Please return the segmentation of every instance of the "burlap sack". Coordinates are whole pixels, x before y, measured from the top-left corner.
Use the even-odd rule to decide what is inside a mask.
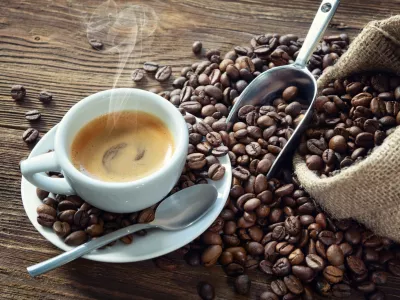
[[[376,233],[391,238],[400,242],[400,127],[388,137],[382,145],[374,150],[372,154],[359,163],[341,172],[333,177],[322,179],[307,168],[303,158],[297,155],[293,158],[294,168],[300,182],[309,194],[318,201],[320,205],[336,218],[352,218],[364,224]],[[320,88],[337,78],[342,78],[351,74],[367,71],[387,71],[399,74],[400,70],[400,15],[381,21],[370,22],[352,43],[347,53],[343,55],[336,65],[329,70],[321,77],[318,83]]]

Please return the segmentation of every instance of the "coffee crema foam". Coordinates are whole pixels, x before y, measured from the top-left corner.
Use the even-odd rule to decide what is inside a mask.
[[[175,150],[174,139],[171,133],[162,120],[151,114],[140,111],[124,111],[106,114],[98,117],[91,121],[78,131],[72,143],[70,154],[74,166],[81,172],[91,177],[102,181],[113,182],[125,182],[137,180],[153,173],[162,167],[172,156]],[[113,123],[108,121],[113,119]]]

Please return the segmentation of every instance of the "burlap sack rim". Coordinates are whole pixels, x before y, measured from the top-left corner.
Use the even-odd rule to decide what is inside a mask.
[[[382,34],[385,38],[389,39],[391,42],[399,47],[396,51],[400,51],[400,41],[391,33],[387,31],[388,27],[397,27],[392,25],[397,23],[400,31],[400,15],[395,15],[383,20],[377,20],[369,22],[363,29],[359,35],[354,39],[353,44],[355,43],[362,42],[363,33],[367,31],[367,30]],[[350,74],[338,74],[338,70],[341,66],[340,62],[347,60],[348,52],[344,54],[336,65],[332,67],[328,67],[322,75],[317,82],[319,91],[327,84],[334,79],[342,79]],[[392,72],[400,72],[400,66],[397,65],[392,68]],[[364,70],[359,71],[368,71],[368,69]],[[374,71],[377,70],[375,66]],[[381,71],[385,71],[383,68]]]

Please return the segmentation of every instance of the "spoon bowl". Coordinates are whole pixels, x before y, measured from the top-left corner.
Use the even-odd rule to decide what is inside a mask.
[[[176,193],[172,195],[162,202],[161,203],[156,210],[155,219],[151,224],[159,227],[165,230],[177,230],[185,228],[189,226],[195,222],[208,212],[217,199],[218,193],[215,187],[208,184],[196,185],[192,187]]]

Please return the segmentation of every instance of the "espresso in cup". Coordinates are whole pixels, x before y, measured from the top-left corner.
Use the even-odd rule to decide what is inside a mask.
[[[174,139],[168,128],[161,119],[151,114],[141,111],[130,111],[114,112],[100,116],[91,121],[78,131],[73,140],[70,154],[74,166],[83,173],[91,177],[102,181],[113,182],[125,182],[137,180],[153,173],[162,167],[172,156],[175,148]]]

